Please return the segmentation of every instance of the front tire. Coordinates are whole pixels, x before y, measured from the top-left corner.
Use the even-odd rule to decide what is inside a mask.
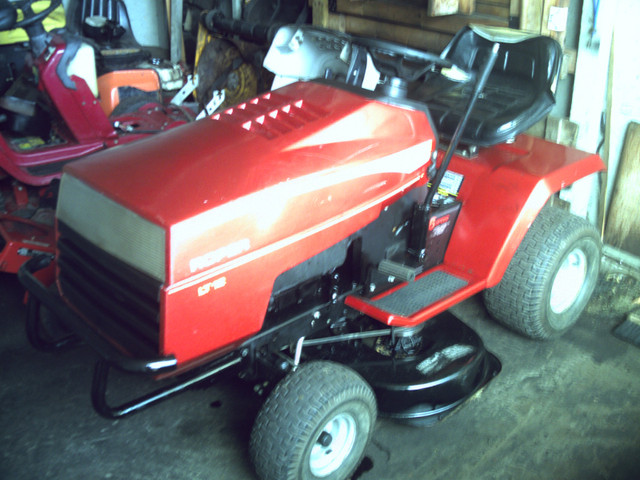
[[[484,291],[485,305],[492,316],[508,327],[530,338],[545,339],[559,336],[575,324],[590,298],[597,282],[601,255],[601,244],[599,236],[594,227],[585,220],[557,208],[545,207],[534,221],[511,261],[500,284]]]
[[[258,415],[251,435],[250,454],[259,477],[265,480],[345,480],[356,470],[364,455],[364,451],[371,437],[376,417],[376,402],[372,389],[356,372],[342,365],[325,361],[304,363],[279,383],[266,401]]]

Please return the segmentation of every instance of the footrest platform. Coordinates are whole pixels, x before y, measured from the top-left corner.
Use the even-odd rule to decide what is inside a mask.
[[[456,273],[449,272],[441,268],[437,268],[421,275],[412,282],[406,282],[400,285],[372,298],[368,298],[352,295],[346,298],[345,303],[349,306],[388,325],[397,326],[411,326],[419,324],[463,299],[471,296],[483,288],[481,282],[475,280]]]

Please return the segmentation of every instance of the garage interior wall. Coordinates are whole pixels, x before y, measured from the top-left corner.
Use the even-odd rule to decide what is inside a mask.
[[[618,0],[614,2],[594,2],[590,0],[582,0],[582,12],[575,78],[569,118],[579,126],[576,147],[586,151],[600,153],[609,167],[600,187],[596,178],[589,178],[577,183],[563,195],[571,202],[574,213],[589,217],[593,221],[607,211],[611,201],[623,145],[628,126],[633,121],[640,122],[640,64],[637,59],[636,21],[640,16],[640,3],[636,0]],[[600,196],[590,194],[600,189]]]

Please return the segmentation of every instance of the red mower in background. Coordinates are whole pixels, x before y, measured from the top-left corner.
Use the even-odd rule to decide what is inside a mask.
[[[63,30],[45,32],[41,22],[61,4],[61,0],[53,0],[47,8],[36,14],[32,8],[33,1],[11,2],[0,1],[0,31],[23,28],[29,36],[30,55],[26,67],[0,99],[0,271],[15,273],[25,260],[38,253],[53,253],[53,223],[58,181],[64,164],[93,152],[131,142],[191,121],[196,116],[191,110],[161,100],[158,75],[151,69],[110,72],[97,77],[94,48],[88,40]],[[118,87],[131,86],[133,80],[132,90],[140,93],[139,97],[118,98]],[[17,22],[17,8],[23,13],[23,19]]]
[[[26,333],[36,348],[53,349],[79,336],[99,353],[90,393],[95,410],[109,419],[129,415],[227,371],[234,372],[268,394],[253,427],[249,451],[258,476],[266,480],[346,480],[362,460],[378,414],[422,426],[446,416],[499,373],[500,364],[472,329],[447,310],[452,306],[482,291],[488,311],[500,322],[530,338],[558,337],[577,321],[596,284],[600,261],[600,237],[590,223],[552,205],[554,194],[577,180],[605,168],[600,157],[522,134],[555,104],[551,88],[558,71],[562,51],[553,39],[500,29],[472,27],[461,30],[440,56],[381,41],[295,25],[278,30],[264,64],[277,74],[280,88],[157,137],[87,157],[64,167],[57,212],[56,287],[50,290],[33,276],[52,263],[53,255],[35,257],[22,266],[17,276],[30,293]],[[150,376],[160,381],[158,389],[114,406],[107,388],[115,369]],[[53,338],[38,314],[42,305],[57,315],[68,335]],[[373,64],[379,78],[373,91],[362,87]]]

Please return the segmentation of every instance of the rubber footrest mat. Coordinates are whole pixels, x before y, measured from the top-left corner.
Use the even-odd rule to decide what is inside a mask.
[[[419,311],[456,291],[466,286],[468,282],[460,278],[441,271],[436,271],[417,280],[396,291],[391,294],[371,302],[375,307],[399,316],[409,317]]]
[[[613,334],[617,337],[633,344],[638,347],[640,347],[640,314],[632,313],[628,317],[624,322],[614,329]]]

